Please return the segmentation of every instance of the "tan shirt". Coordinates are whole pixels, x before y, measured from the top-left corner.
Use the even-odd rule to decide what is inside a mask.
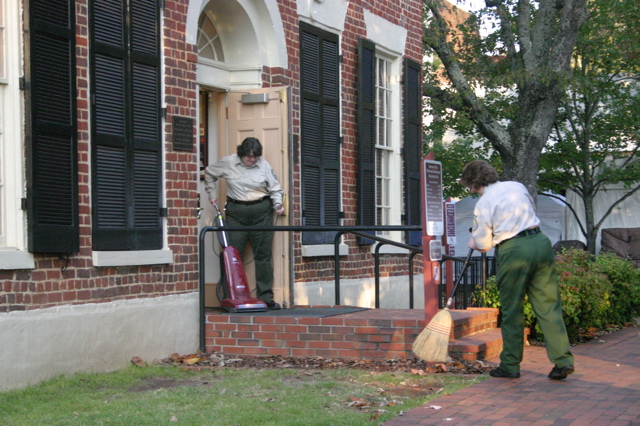
[[[274,209],[277,205],[282,204],[283,191],[271,166],[264,158],[259,157],[256,163],[250,167],[245,166],[237,154],[232,154],[208,166],[205,170],[205,187],[210,199],[218,199],[217,182],[221,177],[226,179],[227,196],[238,201],[252,201],[260,199],[267,195],[271,198]]]
[[[479,250],[487,250],[527,229],[531,229],[540,225],[540,221],[535,212],[533,200],[525,186],[518,182],[510,181],[497,182],[484,188],[484,192],[476,204],[474,211],[474,222],[472,228],[472,239]]]

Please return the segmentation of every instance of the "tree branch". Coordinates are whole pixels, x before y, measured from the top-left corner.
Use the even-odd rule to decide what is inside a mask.
[[[460,103],[457,102],[449,106],[453,109],[466,112],[477,126],[481,134],[494,143],[497,149],[511,149],[510,137],[506,129],[495,119],[476,95],[463,72],[461,65],[453,49],[447,42],[448,25],[439,10],[446,7],[441,0],[425,0],[425,4],[433,15],[433,21],[425,32],[424,42],[438,55],[446,70],[448,77],[455,88],[460,98]],[[423,88],[423,93],[428,96],[425,91],[430,89],[426,84]]]

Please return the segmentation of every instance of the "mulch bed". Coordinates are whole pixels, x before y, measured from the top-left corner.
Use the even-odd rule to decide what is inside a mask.
[[[267,369],[283,368],[304,369],[328,369],[347,368],[386,372],[409,372],[415,374],[438,374],[442,373],[467,375],[485,373],[496,366],[480,361],[470,362],[450,359],[442,363],[427,363],[417,358],[407,359],[388,359],[382,360],[360,359],[340,359],[324,357],[254,356],[226,355],[214,352],[185,355],[173,354],[167,358],[155,362],[156,365],[174,365],[192,369],[221,368],[244,368]],[[142,361],[135,358],[131,361],[139,366]]]

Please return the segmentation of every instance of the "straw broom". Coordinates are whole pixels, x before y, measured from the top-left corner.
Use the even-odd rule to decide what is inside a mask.
[[[454,286],[451,296],[448,300],[446,306],[437,313],[431,320],[424,330],[421,332],[413,343],[412,350],[416,356],[427,362],[444,362],[447,356],[448,352],[449,339],[452,326],[452,318],[449,308],[451,305],[457,288],[469,264],[473,249],[471,249],[468,254],[461,272]]]

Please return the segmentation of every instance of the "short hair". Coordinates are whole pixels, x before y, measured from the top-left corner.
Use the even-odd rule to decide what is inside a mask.
[[[465,165],[462,171],[462,174],[459,181],[463,186],[477,190],[483,187],[485,187],[498,181],[499,180],[499,176],[495,168],[487,162],[483,160],[473,160]]]
[[[243,141],[237,148],[237,155],[241,157],[252,155],[256,157],[262,156],[262,146],[260,142],[257,138],[253,137],[246,137]]]

